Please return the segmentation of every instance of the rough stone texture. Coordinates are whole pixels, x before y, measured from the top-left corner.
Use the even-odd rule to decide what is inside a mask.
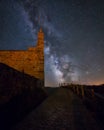
[[[15,69],[30,75],[43,80],[44,78],[44,34],[40,28],[40,31],[38,33],[38,37],[37,46],[35,47],[31,47],[27,49],[29,50],[13,50],[9,51],[3,50],[0,51],[0,62],[5,64],[9,66],[14,68]]]
[[[76,96],[69,90],[64,88],[59,88],[55,93],[46,100],[35,110],[30,114],[21,122],[11,129],[14,130],[101,130],[100,126],[98,124],[95,119],[91,116],[91,114],[85,107],[82,103],[80,99]]]

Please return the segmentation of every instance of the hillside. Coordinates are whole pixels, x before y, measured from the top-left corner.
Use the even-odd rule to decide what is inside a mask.
[[[29,112],[42,102],[47,96],[46,92],[44,90],[43,85],[43,81],[42,81],[38,79],[21,72],[18,71],[2,63],[0,63],[0,119],[2,123],[1,124],[0,128],[5,129],[5,127],[8,128],[12,125],[14,124],[26,116],[28,113]]]

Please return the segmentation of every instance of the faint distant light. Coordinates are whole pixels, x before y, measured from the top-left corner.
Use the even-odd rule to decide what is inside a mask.
[[[64,82],[63,75],[63,73],[55,67],[54,70],[55,76],[56,74],[57,82]]]
[[[71,79],[73,82],[77,82],[78,80],[78,76],[79,76],[77,72],[76,72],[72,74],[71,75]]]
[[[90,72],[88,71],[86,71],[87,76]]]
[[[68,69],[69,67],[69,63],[68,65],[67,63],[63,65],[64,70],[65,69]]]
[[[45,51],[44,49],[45,54],[49,55],[50,53],[50,48],[49,47],[45,47]]]
[[[57,71],[56,69],[55,74],[60,77],[62,76],[62,73],[58,70]]]

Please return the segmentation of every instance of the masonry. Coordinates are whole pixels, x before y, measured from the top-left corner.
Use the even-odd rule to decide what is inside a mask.
[[[34,46],[35,47],[30,47],[26,50],[0,50],[0,63],[3,63],[19,71],[30,75],[40,79],[43,80],[44,78],[44,34],[41,28],[40,31],[38,33],[38,38],[36,47]]]

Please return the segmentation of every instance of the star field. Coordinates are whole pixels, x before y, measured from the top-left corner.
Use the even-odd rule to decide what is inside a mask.
[[[12,2],[1,1],[0,4],[0,49],[6,50],[9,49],[9,50],[14,49],[14,50],[19,49],[27,49],[28,46],[35,45],[37,33],[41,26],[45,34],[45,50],[44,48],[45,56],[45,86],[58,86],[58,83],[63,82],[67,82],[72,83],[70,82],[85,84],[104,84],[104,59],[103,61],[104,53],[104,6],[103,8],[104,2],[101,0],[94,0],[90,1],[86,0],[72,0],[68,1],[60,0],[43,0],[45,1],[39,0],[9,0]]]

